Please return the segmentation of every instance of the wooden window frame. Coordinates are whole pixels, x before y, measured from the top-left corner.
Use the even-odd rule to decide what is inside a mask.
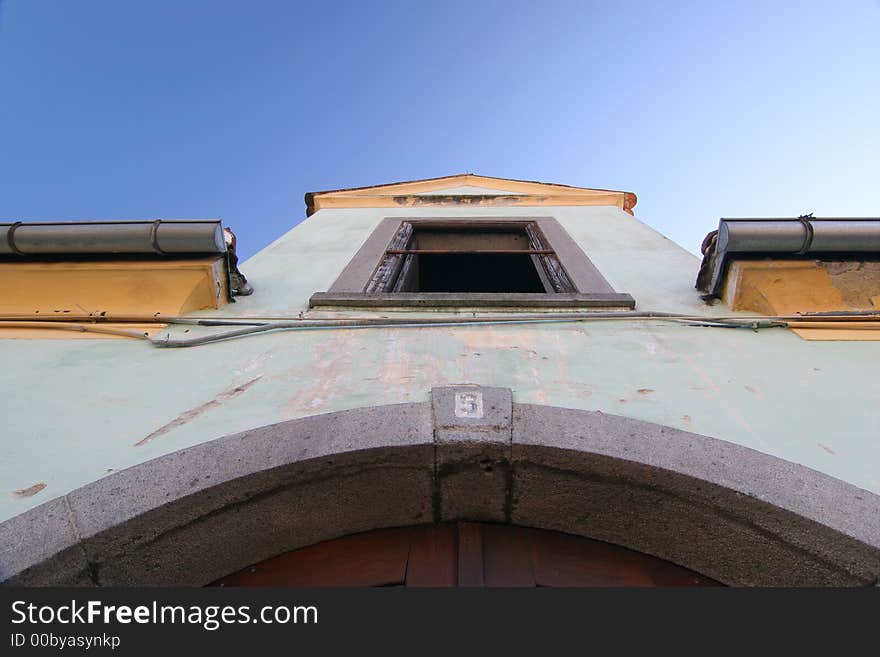
[[[636,301],[629,294],[616,292],[579,246],[553,217],[534,216],[530,217],[391,217],[383,219],[348,264],[327,292],[316,292],[310,299],[310,307],[362,307],[375,308],[408,307],[451,308],[490,307],[514,308],[523,307],[633,309]],[[400,243],[406,224],[416,228],[518,228],[531,229],[532,244],[535,251],[547,251],[551,253],[532,253],[533,257],[545,260],[535,264],[547,291],[543,293],[481,293],[397,292],[380,290],[382,281],[377,285],[377,274],[387,262],[388,252],[404,250]],[[553,283],[547,280],[547,267],[556,270],[563,283],[552,291]]]
[[[420,231],[436,229],[445,230],[461,228],[461,224],[438,221],[416,223],[403,221],[363,290],[367,293],[404,293],[410,270],[419,254],[436,253],[518,254],[529,255],[545,293],[572,293],[577,291],[536,222],[469,223],[466,229],[476,231],[481,229],[518,231],[529,240],[529,249],[500,250],[496,249],[445,249],[441,251],[414,249],[409,247]]]

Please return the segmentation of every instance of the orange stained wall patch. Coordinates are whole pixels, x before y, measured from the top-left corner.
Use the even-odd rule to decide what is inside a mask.
[[[0,275],[3,279],[5,292],[0,298],[0,316],[38,320],[44,318],[99,316],[104,313],[108,316],[130,316],[148,318],[156,315],[179,316],[193,311],[223,307],[227,301],[227,281],[225,257],[213,257],[181,260],[136,260],[61,262],[26,262],[0,263]],[[35,337],[68,338],[79,336],[92,338],[109,337],[95,334],[72,334],[66,331],[10,328],[0,330],[0,337]],[[133,328],[143,328],[149,332],[150,324],[143,324]]]
[[[736,260],[730,263],[722,298],[725,304],[733,310],[749,311],[771,316],[821,312],[876,311],[880,314],[880,261],[844,261],[792,260]],[[880,340],[880,330],[867,323],[861,329],[846,323],[824,324],[805,320],[801,328],[793,328],[801,338],[813,340]]]

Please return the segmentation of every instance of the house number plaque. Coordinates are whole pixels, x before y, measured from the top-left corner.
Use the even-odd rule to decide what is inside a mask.
[[[481,418],[484,416],[483,405],[483,396],[481,392],[460,392],[455,394],[455,416],[461,418]]]

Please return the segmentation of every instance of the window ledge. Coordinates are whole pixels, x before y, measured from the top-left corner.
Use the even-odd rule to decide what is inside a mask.
[[[410,307],[446,308],[478,307],[561,308],[598,308],[631,309],[635,308],[635,301],[631,295],[624,293],[421,293],[365,293],[343,292],[323,292],[313,294],[309,302],[309,307],[348,307],[371,308]]]

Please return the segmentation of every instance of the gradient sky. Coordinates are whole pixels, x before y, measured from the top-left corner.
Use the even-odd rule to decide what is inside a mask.
[[[809,2],[435,2],[294,2],[247,0],[0,0],[0,220],[221,218],[238,233],[240,253],[247,258],[304,218],[304,192],[471,172],[486,175],[633,191],[640,197],[635,215],[694,253],[721,216],[880,216],[880,0]]]

